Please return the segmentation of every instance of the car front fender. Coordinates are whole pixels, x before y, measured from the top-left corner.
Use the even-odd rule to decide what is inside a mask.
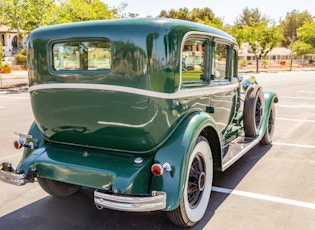
[[[278,102],[278,98],[275,92],[271,91],[264,91],[265,108],[264,113],[263,120],[261,128],[259,132],[259,139],[262,139],[264,135],[265,131],[267,127],[269,115],[271,111],[272,105],[273,103],[277,103]]]

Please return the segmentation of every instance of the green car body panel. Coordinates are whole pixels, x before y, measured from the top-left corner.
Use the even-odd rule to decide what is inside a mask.
[[[227,33],[211,27],[185,21],[165,19],[146,19],[94,21],[51,26],[33,30],[28,39],[28,68],[31,104],[35,120],[26,136],[24,154],[14,173],[25,176],[22,182],[32,182],[35,176],[58,181],[126,195],[147,195],[159,190],[166,194],[166,202],[162,210],[167,211],[176,209],[180,204],[184,191],[191,153],[200,134],[205,136],[211,147],[214,169],[223,171],[245,152],[227,159],[229,145],[235,140],[245,138],[242,122],[243,113],[240,87],[241,83],[237,75],[237,44],[235,39]],[[264,92],[265,108],[259,134],[254,139],[253,144],[262,139],[267,128],[270,110],[277,97],[274,92]],[[226,53],[224,68],[212,71],[213,66],[220,64],[220,60],[215,60],[214,47],[218,42]],[[151,173],[152,164],[162,164],[166,162],[170,165],[170,170],[157,177]],[[184,58],[197,60],[199,50],[203,50],[206,63],[202,63],[186,66]],[[80,57],[80,68],[72,64]],[[76,46],[75,51],[68,49]],[[219,79],[213,77],[221,75]]]

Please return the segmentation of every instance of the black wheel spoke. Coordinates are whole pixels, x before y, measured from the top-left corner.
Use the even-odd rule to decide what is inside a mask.
[[[202,179],[201,175],[204,174],[204,166],[202,158],[200,156],[196,156],[193,160],[189,174],[188,185],[187,189],[188,199],[189,203],[192,208],[197,206],[200,198],[202,195],[202,190],[199,185],[203,185],[204,183],[203,181],[199,181]]]

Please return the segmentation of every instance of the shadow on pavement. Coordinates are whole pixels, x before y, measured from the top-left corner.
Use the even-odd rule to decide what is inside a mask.
[[[95,207],[93,199],[93,190],[89,189],[82,189],[80,192],[68,198],[61,199],[48,196],[20,209],[1,217],[0,222],[0,229],[10,230],[29,229],[61,230],[65,229],[70,230],[74,229],[78,230],[83,229],[109,229],[113,230],[117,229],[170,229],[174,230],[179,229],[183,229],[176,226],[171,223],[166,216],[165,212],[160,211],[156,212],[139,213],[123,212],[105,209],[99,210]],[[213,186],[222,187],[231,189],[235,188],[246,175],[253,167],[269,150],[272,146],[264,146],[258,145],[250,151],[231,167],[223,173],[215,172]],[[195,226],[190,229],[202,229],[209,221],[219,207],[229,195],[224,193],[212,192],[208,209],[203,219]]]

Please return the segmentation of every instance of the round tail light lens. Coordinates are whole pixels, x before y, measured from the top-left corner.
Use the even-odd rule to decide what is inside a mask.
[[[159,176],[163,174],[163,167],[159,164],[155,164],[151,166],[151,172],[154,174],[152,175]]]

